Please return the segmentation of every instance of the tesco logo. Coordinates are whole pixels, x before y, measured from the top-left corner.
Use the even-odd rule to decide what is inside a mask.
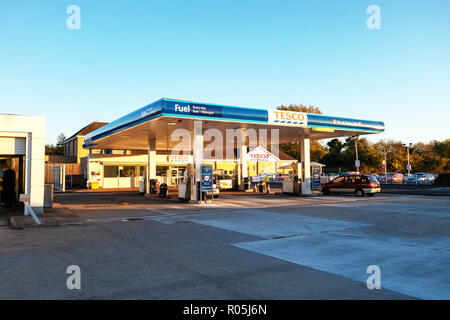
[[[267,154],[250,154],[250,158],[255,159],[268,159],[269,157],[269,155]]]
[[[305,119],[305,118],[304,114],[295,112],[283,111],[273,111],[273,112],[275,115],[275,120],[279,120],[292,121],[290,120],[299,121],[304,121]]]
[[[175,104],[175,111],[187,113],[191,112],[190,111],[190,107],[189,105],[187,106],[181,106],[177,104]]]

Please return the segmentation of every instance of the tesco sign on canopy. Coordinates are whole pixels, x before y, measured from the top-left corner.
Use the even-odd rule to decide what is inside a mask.
[[[268,110],[268,119],[269,123],[278,124],[289,126],[294,126],[307,127],[307,114],[305,113],[292,111],[282,110]]]

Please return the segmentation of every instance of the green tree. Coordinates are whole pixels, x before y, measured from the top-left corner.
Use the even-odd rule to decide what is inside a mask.
[[[355,151],[355,140],[357,141],[358,151],[358,158],[360,161],[360,171],[363,173],[370,173],[378,171],[381,166],[382,160],[382,156],[376,149],[373,144],[369,142],[366,138],[356,138],[350,137],[345,140],[344,146],[344,150],[342,154],[342,158],[347,168],[355,169],[356,152]]]
[[[435,141],[432,142],[433,146],[433,151],[435,152],[443,158],[450,158],[450,139],[445,139],[447,140],[441,141],[443,142]]]
[[[327,152],[322,159],[322,163],[326,165],[325,171],[330,172],[338,172],[347,170],[345,162],[342,160],[342,156],[341,152],[344,147],[343,143],[338,139],[336,138],[331,140],[327,144]]]
[[[56,148],[57,154],[64,155],[64,141],[66,140],[66,136],[62,133],[60,133],[57,138]]]
[[[322,162],[323,159],[328,152],[327,151],[320,142],[313,140],[311,140],[310,147],[310,156],[312,161],[321,162]]]
[[[45,154],[48,155],[64,155],[64,141],[66,140],[66,136],[62,133],[60,133],[57,138],[57,142],[56,145],[51,144],[47,144],[45,147]]]

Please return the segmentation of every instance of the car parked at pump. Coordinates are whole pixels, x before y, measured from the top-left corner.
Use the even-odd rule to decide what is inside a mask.
[[[376,178],[372,175],[360,174],[349,174],[336,178],[329,182],[322,185],[321,189],[323,194],[327,195],[331,194],[346,193],[355,194],[361,197],[365,195],[372,196],[376,193],[381,192],[380,184]]]
[[[339,176],[341,176],[337,173],[323,173],[321,176],[321,184],[327,183],[328,182],[338,177]]]

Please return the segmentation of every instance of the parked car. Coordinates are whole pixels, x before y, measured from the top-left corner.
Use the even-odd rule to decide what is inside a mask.
[[[429,173],[416,173],[407,177],[405,184],[425,185],[430,185],[434,184],[435,178],[435,176],[433,174]]]
[[[381,191],[380,185],[378,181],[375,177],[371,175],[361,174],[350,174],[336,178],[329,182],[322,185],[322,190],[323,194],[327,195],[333,193],[353,193],[361,197],[365,195],[372,196],[376,193]]]
[[[378,179],[379,183],[384,184],[402,184],[404,179],[403,174],[399,173],[386,173],[388,174],[383,174],[379,175]]]
[[[233,187],[233,179],[231,176],[223,175],[214,175],[216,181],[217,179],[218,183],[218,189],[224,190],[227,189],[232,189]]]
[[[436,178],[433,174],[429,173],[416,173],[416,178],[418,182],[418,184],[422,184],[433,185]]]
[[[415,184],[416,178],[414,174],[404,174],[404,177],[403,184]]]

